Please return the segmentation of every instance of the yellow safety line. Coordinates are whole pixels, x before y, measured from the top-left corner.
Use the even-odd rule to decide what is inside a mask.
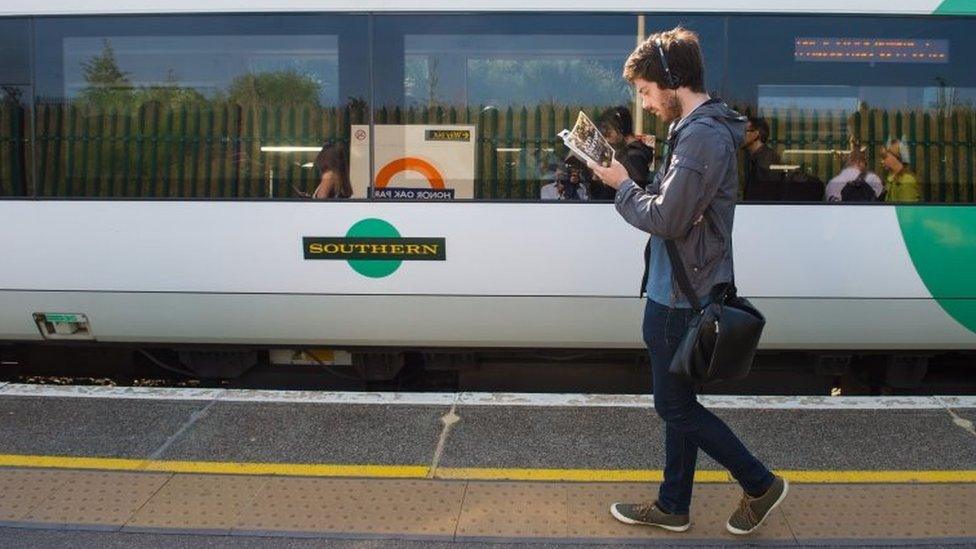
[[[431,469],[425,465],[373,465],[220,462],[131,459],[88,457],[0,454],[0,467],[5,467],[187,473],[319,477],[428,478]],[[471,480],[554,481],[583,482],[657,482],[663,479],[663,470],[653,470],[506,468],[465,468],[439,467],[433,476],[438,479]],[[976,470],[776,470],[792,482],[805,484],[886,483],[976,483]],[[732,481],[727,472],[718,470],[698,470],[694,479],[701,483],[723,483]]]
[[[423,465],[373,465],[260,463],[152,460],[29,455],[0,455],[0,467],[48,468],[65,469],[96,469],[100,470],[160,472],[287,476],[333,477],[415,478],[426,478],[430,467]]]

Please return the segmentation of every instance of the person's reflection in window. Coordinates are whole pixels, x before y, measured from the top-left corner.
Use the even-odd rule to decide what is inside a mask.
[[[638,136],[634,134],[632,114],[626,106],[616,106],[603,113],[597,122],[600,130],[614,149],[616,158],[626,169],[630,178],[642,188],[646,187],[650,179],[650,169],[654,159],[654,150],[650,147]],[[615,198],[616,191],[608,186],[601,184],[594,189],[593,196],[594,200],[611,200]]]
[[[868,160],[866,154],[855,146],[846,156],[845,165],[842,171],[828,182],[825,193],[827,202],[854,201],[867,201],[880,200],[880,196],[884,190],[882,182],[879,176],[868,169]],[[862,183],[867,186],[873,192],[874,197],[864,196],[858,185]],[[850,200],[852,196],[857,198]]]
[[[345,147],[339,143],[324,146],[318,154],[313,164],[320,174],[319,183],[311,195],[311,199],[344,199],[349,198],[353,195],[349,174],[349,158]]]
[[[910,168],[910,157],[907,149],[899,139],[890,139],[882,149],[883,157],[883,165],[886,171],[885,182],[885,202],[918,202],[922,200],[921,187],[915,175]]]
[[[560,165],[556,166],[553,182],[543,186],[540,190],[540,199],[545,200],[589,200],[588,184],[586,177],[587,169],[574,157],[570,156]]]
[[[745,181],[743,193],[743,200],[763,200],[780,194],[780,189],[769,187],[780,182],[781,176],[771,170],[770,166],[781,163],[777,153],[766,144],[770,134],[769,124],[763,118],[749,117],[747,123],[743,145],[748,155],[745,166]]]

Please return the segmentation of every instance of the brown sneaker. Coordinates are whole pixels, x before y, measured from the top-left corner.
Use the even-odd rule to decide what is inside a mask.
[[[656,501],[651,503],[613,503],[610,507],[610,511],[613,517],[626,524],[636,524],[654,526],[675,532],[683,532],[689,529],[690,525],[689,515],[666,513],[660,509]]]
[[[788,483],[784,477],[774,476],[774,482],[764,495],[753,498],[744,493],[738,507],[732,514],[725,528],[732,534],[743,535],[752,533],[760,526],[770,513],[774,509],[785,499],[788,491]]]

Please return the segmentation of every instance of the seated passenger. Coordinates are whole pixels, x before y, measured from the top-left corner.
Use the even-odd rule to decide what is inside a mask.
[[[584,174],[587,170],[582,169],[580,162],[573,158],[567,160],[555,170],[554,181],[540,188],[540,199],[545,200],[590,200]]]
[[[313,164],[321,174],[319,183],[311,195],[311,199],[342,199],[349,198],[353,195],[349,174],[349,161],[345,146],[340,143],[329,145],[322,147]]]
[[[743,195],[743,200],[774,200],[781,199],[782,193],[781,185],[782,181],[782,175],[771,170],[770,166],[780,164],[780,157],[773,149],[766,144],[770,134],[769,125],[763,118],[749,117],[742,147],[748,152],[745,167]]]
[[[597,123],[601,132],[615,150],[615,157],[626,169],[630,178],[643,189],[650,180],[650,169],[654,160],[654,150],[638,136],[634,134],[632,114],[626,106],[616,106],[603,113]],[[593,200],[613,200],[617,191],[601,183],[593,189]]]
[[[889,202],[918,202],[922,200],[921,186],[913,172],[909,168],[910,160],[909,153],[900,140],[891,139],[882,150],[884,167],[886,172],[885,181],[885,194],[884,201]]]
[[[854,149],[846,156],[845,165],[842,171],[828,182],[825,193],[827,202],[867,202],[879,200],[884,188],[880,176],[868,170],[866,154],[861,150]]]

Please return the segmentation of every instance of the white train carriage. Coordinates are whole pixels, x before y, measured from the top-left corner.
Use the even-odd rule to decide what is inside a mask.
[[[559,149],[555,135],[579,109],[594,113],[617,104],[633,104],[634,94],[618,76],[625,56],[645,34],[681,23],[701,33],[706,59],[706,86],[738,109],[770,121],[769,143],[790,168],[822,182],[837,173],[851,137],[862,144],[879,174],[881,146],[894,136],[906,144],[924,203],[843,204],[791,199],[740,202],[734,232],[737,286],[769,317],[761,348],[769,350],[973,350],[976,346],[976,181],[974,173],[976,76],[967,59],[976,49],[976,22],[970,2],[863,2],[855,14],[847,2],[618,2],[598,7],[580,2],[475,3],[460,15],[438,1],[401,4],[286,1],[203,4],[171,0],[161,4],[11,0],[0,9],[0,83],[5,93],[0,181],[0,343],[70,340],[139,345],[237,345],[277,347],[640,349],[638,293],[644,236],[623,223],[608,201],[540,201],[538,192]],[[318,181],[309,164],[323,143],[341,143],[349,149],[353,200],[307,201],[297,196]],[[663,123],[637,110],[635,132],[665,137]]]

